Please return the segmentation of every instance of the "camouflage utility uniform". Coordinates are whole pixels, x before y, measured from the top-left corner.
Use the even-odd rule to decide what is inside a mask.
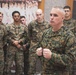
[[[73,32],[76,37],[76,20],[72,19],[68,19],[70,20],[64,20],[64,25]]]
[[[49,28],[49,23],[45,21],[43,21],[42,23],[38,23],[38,21],[37,20],[35,20],[29,23],[29,25],[28,25],[28,34],[31,41],[30,49],[39,43],[39,41],[41,41],[43,33],[47,29]],[[39,71],[41,66],[39,65],[38,61],[39,62],[39,59],[38,58],[36,58],[37,59],[37,61],[33,63],[35,65],[35,67],[37,67],[38,68],[39,67]],[[29,60],[29,62],[33,60]],[[37,64],[38,66],[36,66]],[[38,70],[37,68],[36,70]],[[29,54],[30,55],[30,54]],[[38,64],[37,63],[38,63]]]
[[[0,24],[0,75],[3,75],[4,63],[4,54],[3,47],[5,44],[5,40],[6,34],[7,34],[5,25],[3,24],[4,23]]]
[[[31,49],[30,50],[30,54],[31,52],[30,56],[30,60],[34,60],[32,61],[30,61],[29,75],[34,75],[35,71],[35,67],[34,63],[36,62],[36,58],[39,56],[36,55],[36,51],[35,51],[37,48],[38,47],[39,49],[39,47],[46,48],[50,49],[52,51],[52,55],[50,60],[46,59],[42,56],[40,56],[40,58],[42,62],[42,74],[40,75],[71,75],[69,74],[70,68],[71,66],[74,61],[74,60],[76,53],[76,49],[75,38],[73,34],[67,29],[63,26],[59,31],[54,32],[53,33],[52,28],[50,28],[46,31],[45,32],[43,35],[42,40],[37,46],[37,47],[36,46]]]
[[[49,23],[45,21],[41,22],[43,23],[38,23],[36,19],[35,21],[30,22],[28,26],[28,32],[29,38],[31,41],[31,47],[30,48],[36,45],[42,38],[43,32],[50,27]]]
[[[11,75],[11,66],[14,60],[16,64],[16,75],[24,75],[24,71],[23,73],[24,69],[23,70],[24,67],[24,59],[23,52],[23,48],[18,49],[13,43],[12,40],[21,41],[20,43],[21,47],[24,43],[24,41],[28,41],[27,34],[27,32],[25,26],[21,24],[20,25],[16,25],[13,23],[9,25],[7,25],[8,38],[7,41],[9,44],[7,52],[7,65],[8,63],[7,68],[7,75]]]
[[[28,30],[29,38],[31,41],[30,50],[33,46],[37,45],[42,38],[43,32],[50,27],[49,23],[45,21],[41,22],[43,23],[39,23],[37,22],[39,21],[35,20],[31,22],[30,22],[28,26]],[[41,67],[40,60],[38,57],[35,64],[34,62],[34,64],[36,68],[36,72],[40,72]],[[30,60],[28,61],[32,61],[34,60]]]
[[[75,36],[76,38],[76,20],[72,19],[68,19],[70,20],[64,20],[64,24],[67,28],[71,30]],[[71,75],[75,75],[74,74],[76,71],[76,59],[75,62],[73,66],[73,72],[72,70],[73,74]]]

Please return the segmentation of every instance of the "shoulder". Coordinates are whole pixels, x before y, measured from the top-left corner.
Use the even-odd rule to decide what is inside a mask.
[[[13,28],[14,26],[14,24],[12,22],[11,24],[7,24],[6,27],[7,30],[9,30]]]
[[[63,29],[62,33],[65,37],[70,38],[71,37],[75,37],[72,31],[69,29],[65,27],[63,27]]]
[[[43,36],[50,35],[52,32],[52,28],[51,27],[47,29],[46,29],[43,34]]]
[[[2,24],[0,24],[1,27],[5,27],[6,26],[3,22]]]
[[[28,29],[35,27],[37,24],[36,20],[31,21],[28,25]]]
[[[43,22],[46,28],[47,28],[51,27],[49,22],[45,21]]]
[[[32,25],[37,23],[36,20],[34,20],[32,21],[27,25]]]
[[[76,20],[72,18],[72,19],[69,20],[73,23],[76,23]]]
[[[44,23],[45,24],[49,24],[49,22],[44,20],[43,24]]]
[[[12,22],[11,24],[7,24],[6,27],[10,27],[14,25]]]
[[[6,30],[6,25],[2,23],[0,26],[0,28],[4,30],[5,28]]]
[[[26,26],[20,23],[20,27],[22,28],[26,28],[24,27]]]
[[[76,21],[76,20],[72,18],[71,20],[74,21]]]

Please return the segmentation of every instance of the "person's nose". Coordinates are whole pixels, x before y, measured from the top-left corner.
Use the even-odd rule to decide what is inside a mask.
[[[54,18],[53,14],[51,17],[50,15],[50,20],[53,20]]]

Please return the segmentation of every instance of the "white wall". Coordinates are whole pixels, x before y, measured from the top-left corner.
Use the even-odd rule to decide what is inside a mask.
[[[46,21],[49,21],[49,17],[51,16],[49,16],[51,8],[54,6],[60,6],[64,7],[66,4],[66,0],[45,0],[45,4],[44,11],[44,16]]]

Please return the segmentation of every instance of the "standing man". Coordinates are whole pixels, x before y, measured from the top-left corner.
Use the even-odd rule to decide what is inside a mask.
[[[66,28],[64,27],[63,22],[65,14],[65,13],[61,7],[53,7],[50,13],[50,25],[53,27],[51,27],[47,30],[44,32],[42,39],[37,46],[34,47],[30,49],[30,54],[31,58],[30,56],[31,61],[30,62],[29,75],[33,75],[35,72],[35,68],[33,64],[36,60],[37,57],[41,57],[40,58],[42,62],[42,68],[41,75],[71,75],[69,74],[70,68],[71,66],[74,61],[76,53],[76,45],[75,38],[72,32]]]
[[[27,59],[25,60],[24,61],[24,71],[25,75],[27,75],[28,71],[28,67],[29,63],[28,62],[29,50],[28,51],[24,51],[24,59]],[[25,26],[27,30],[28,33],[28,26],[26,24],[26,20],[25,16],[20,16],[20,18],[21,24]]]
[[[70,6],[66,6],[62,9],[64,9],[65,13],[64,25],[69,29],[72,31],[76,38],[76,19],[75,21],[72,17],[71,19],[71,10]],[[75,62],[73,66],[73,75],[74,75],[74,74],[76,71],[76,59]]]
[[[36,12],[36,20],[31,21],[28,26],[28,34],[31,41],[31,47],[35,46],[42,38],[42,35],[44,31],[50,27],[48,21],[47,23],[44,19],[44,15],[42,10],[40,9],[39,8]]]
[[[76,37],[76,20],[72,19],[71,16],[71,10],[70,6],[66,6],[62,9],[64,9],[65,13],[64,25],[73,32]]]
[[[6,28],[4,24],[2,22],[3,17],[3,13],[1,11],[0,13],[0,75],[3,75],[4,65],[4,53],[3,48],[5,44],[5,38],[7,33],[6,32]]]
[[[20,12],[16,11],[15,10],[12,14],[12,15],[14,22],[12,24],[8,25],[7,24],[8,38],[7,40],[9,44],[7,52],[7,75],[11,75],[11,67],[13,63],[13,61],[15,61],[16,67],[15,71],[16,69],[16,75],[24,75],[24,57],[23,53],[24,51],[23,46],[24,42],[27,48],[28,44],[28,40],[27,33],[25,26],[20,23]]]
[[[20,19],[21,23],[26,26],[26,20],[25,16],[21,16]]]
[[[20,18],[21,24],[23,24],[26,28],[28,33],[28,27],[26,23],[26,19],[25,16],[20,16]]]
[[[39,42],[42,38],[43,32],[50,27],[48,21],[47,23],[44,19],[44,15],[42,10],[40,9],[39,8],[36,12],[36,20],[33,21],[29,23],[28,28],[28,32],[29,38],[31,41],[31,43],[30,48],[31,48],[39,43]],[[36,72],[40,73],[41,68],[40,61],[38,58],[37,61],[32,64],[35,65],[36,68]],[[31,61],[31,60],[30,59],[30,61]],[[37,63],[36,64],[36,62],[37,62]]]

